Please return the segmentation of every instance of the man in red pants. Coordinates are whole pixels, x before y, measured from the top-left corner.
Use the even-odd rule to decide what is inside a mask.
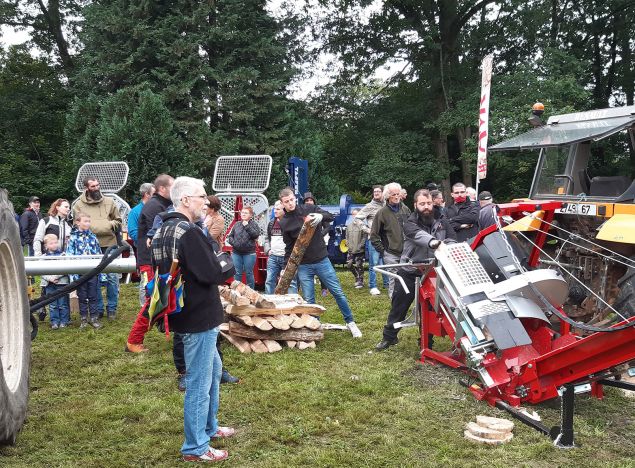
[[[152,227],[155,216],[164,211],[171,205],[170,190],[175,179],[171,176],[166,174],[161,174],[155,179],[154,184],[156,190],[154,195],[143,207],[139,219],[138,225],[137,264],[141,279],[140,287],[144,288],[146,283],[153,279],[154,273],[152,267],[151,256],[147,234]],[[126,345],[125,351],[136,353],[149,351],[143,344],[145,334],[148,330],[149,320],[143,305],[130,331]]]

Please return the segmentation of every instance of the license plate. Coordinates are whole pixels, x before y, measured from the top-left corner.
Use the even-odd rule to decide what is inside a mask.
[[[597,206],[594,204],[567,203],[566,203],[555,212],[563,214],[573,214],[589,216],[597,216]]]

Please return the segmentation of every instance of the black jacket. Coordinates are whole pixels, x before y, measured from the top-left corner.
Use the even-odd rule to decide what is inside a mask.
[[[498,206],[494,204],[490,204],[482,207],[479,212],[478,223],[479,230],[482,230],[492,225],[496,225],[496,219],[498,211]]]
[[[23,245],[32,245],[37,229],[39,222],[41,218],[40,214],[31,209],[32,208],[27,208],[20,217],[20,223],[21,236],[23,240]]]
[[[151,253],[146,244],[148,232],[152,227],[155,217],[166,210],[171,205],[171,201],[155,193],[151,199],[143,206],[139,219],[138,226],[137,262],[137,266],[151,264]]]
[[[256,253],[256,241],[260,234],[260,229],[257,223],[252,218],[245,227],[241,221],[236,222],[227,239],[227,242],[233,247],[233,251],[239,254],[243,254],[243,255]]]
[[[403,250],[400,261],[402,263],[419,263],[434,256],[434,249],[430,248],[429,243],[433,240],[456,240],[456,234],[448,220],[438,209],[433,210],[434,222],[430,225],[425,224],[417,211],[412,213],[404,224],[404,230],[405,240]],[[405,271],[409,271],[406,267]]]
[[[323,217],[323,222],[331,222],[335,219],[333,215],[317,206],[308,204],[310,205],[297,205],[294,211],[288,212],[281,218],[280,223],[285,244],[285,259],[288,261],[297,238],[304,222],[304,218],[311,213],[320,213]],[[328,256],[326,245],[324,241],[320,226],[317,227],[300,264],[310,264],[319,262]]]
[[[465,202],[457,204],[453,204],[447,207],[447,214],[451,225],[456,233],[458,242],[462,242],[474,236],[478,233],[478,225],[479,207],[478,203],[473,202],[468,199]],[[471,225],[471,227],[460,229],[463,224]]]
[[[182,213],[173,212],[164,217],[164,223],[153,239],[151,256],[153,265],[158,266],[160,275],[168,272],[175,253],[173,249],[175,245],[177,249],[176,253],[184,284],[184,305],[182,311],[169,317],[170,328],[179,333],[197,333],[206,331],[216,327],[223,322],[223,311],[217,286],[223,283],[221,266],[215,254],[210,240],[204,235],[203,231],[190,222]],[[176,241],[169,228],[177,224],[184,231]]]

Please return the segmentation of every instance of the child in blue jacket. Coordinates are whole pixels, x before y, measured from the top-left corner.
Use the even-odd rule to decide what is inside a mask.
[[[84,213],[78,213],[75,217],[75,226],[73,227],[66,251],[67,255],[102,255],[101,249],[99,243],[95,234],[90,230],[91,220],[90,216]],[[98,320],[97,295],[99,292],[99,274],[78,287],[77,291],[79,303],[81,321],[80,328],[85,328],[88,324],[97,329],[102,327]],[[78,275],[70,275],[73,281],[82,276]]]

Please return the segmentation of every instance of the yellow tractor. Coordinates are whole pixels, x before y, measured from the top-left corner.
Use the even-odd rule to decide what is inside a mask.
[[[629,317],[635,314],[635,105],[553,116],[543,125],[533,117],[531,124],[536,127],[530,131],[492,146],[489,151],[515,151],[538,150],[539,154],[529,196],[533,200],[553,200],[563,202],[553,220],[542,220],[542,212],[528,213],[526,218],[508,226],[507,230],[530,231],[542,224],[542,234],[548,236],[548,242],[539,261],[545,266],[560,269],[569,284],[569,296],[564,310],[577,321],[596,323],[605,322],[614,318]],[[541,235],[535,232],[528,236]]]

